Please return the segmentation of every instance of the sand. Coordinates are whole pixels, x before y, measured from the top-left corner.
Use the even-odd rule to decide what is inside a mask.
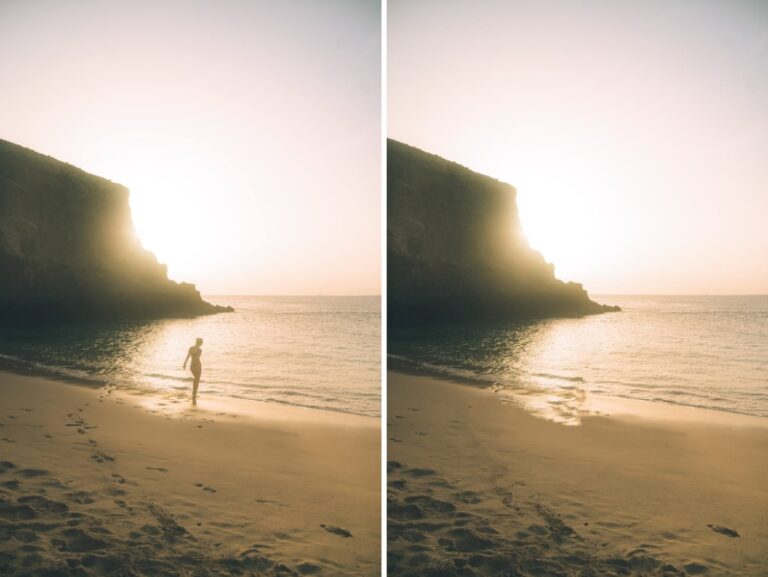
[[[107,388],[94,389],[32,376],[0,373],[0,574],[13,576],[168,575],[378,575],[380,570],[380,427],[378,419],[247,401],[239,402],[209,399],[203,393],[196,408],[180,397],[135,397]]]
[[[605,401],[608,414],[583,415],[579,426],[568,426],[533,416],[522,409],[500,401],[498,394],[430,377],[388,373],[388,572],[390,576],[504,575],[511,576],[709,575],[768,576],[768,423],[763,419],[637,402]]]

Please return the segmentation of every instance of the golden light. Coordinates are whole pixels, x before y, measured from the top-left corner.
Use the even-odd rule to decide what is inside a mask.
[[[129,136],[123,135],[111,142],[103,143],[93,171],[126,186],[130,191],[130,204],[135,230],[144,248],[153,252],[160,262],[168,265],[168,276],[174,280],[199,283],[212,274],[211,267],[200,264],[220,261],[235,254],[241,255],[243,242],[241,227],[232,226],[244,210],[249,212],[250,204],[247,198],[234,208],[228,200],[234,191],[243,192],[243,176],[216,150],[181,139],[149,139],[139,135]],[[269,223],[254,215],[253,236],[274,233]],[[252,237],[251,244],[258,245],[257,240]]]
[[[605,162],[605,167],[580,166],[568,161],[570,151],[566,148],[559,150],[549,146],[547,157],[526,167],[518,167],[513,182],[517,189],[517,204],[522,227],[531,247],[541,253],[547,261],[555,265],[556,276],[562,280],[582,282],[586,278],[598,278],[602,270],[617,255],[618,245],[610,240],[618,238],[622,228],[622,214],[631,214],[631,207],[626,206],[619,183],[617,164],[610,165],[611,154],[594,155]],[[550,166],[564,166],[563,170],[554,171]]]

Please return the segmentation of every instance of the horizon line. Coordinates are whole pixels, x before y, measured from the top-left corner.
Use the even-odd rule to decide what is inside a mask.
[[[709,297],[722,296],[737,297],[753,296],[768,297],[768,292],[764,293],[615,293],[589,292],[591,297],[602,297],[607,296],[611,297],[628,296],[704,296]]]
[[[279,293],[204,293],[201,291],[201,296],[206,297],[237,297],[242,296],[275,297],[381,297],[381,294],[372,294],[368,293],[362,294],[339,294],[333,293],[329,294],[323,293]]]

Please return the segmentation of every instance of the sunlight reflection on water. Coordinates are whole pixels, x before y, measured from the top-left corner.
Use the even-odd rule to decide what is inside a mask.
[[[507,401],[520,405],[533,413],[566,424],[579,424],[581,416],[591,411],[590,400],[595,394],[697,407],[768,417],[768,297],[601,297],[598,301],[620,305],[624,311],[575,319],[559,319],[530,322],[482,324],[458,327],[445,326],[426,330],[389,330],[390,365],[435,373],[492,388]]]
[[[191,373],[181,368],[185,355],[196,337],[203,337],[201,395],[212,394],[377,416],[380,408],[380,310],[378,297],[224,297],[210,301],[235,306],[236,312],[186,319],[174,319],[139,322],[101,323],[28,329],[0,329],[0,352],[7,362],[16,361],[44,371],[136,390],[185,394],[191,389]]]

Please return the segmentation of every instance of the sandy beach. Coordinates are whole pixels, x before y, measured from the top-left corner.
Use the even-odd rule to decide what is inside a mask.
[[[768,576],[768,424],[765,419],[641,402],[606,401],[598,414],[583,415],[579,426],[568,426],[535,417],[518,407],[503,402],[492,392],[430,377],[388,373],[388,563],[390,576],[458,575],[471,576],[661,575]]]
[[[134,397],[110,388],[91,388],[34,376],[0,372],[0,575],[121,575],[378,575],[380,570],[380,432],[379,419],[248,401],[215,400],[202,394],[196,408],[182,397]]]

